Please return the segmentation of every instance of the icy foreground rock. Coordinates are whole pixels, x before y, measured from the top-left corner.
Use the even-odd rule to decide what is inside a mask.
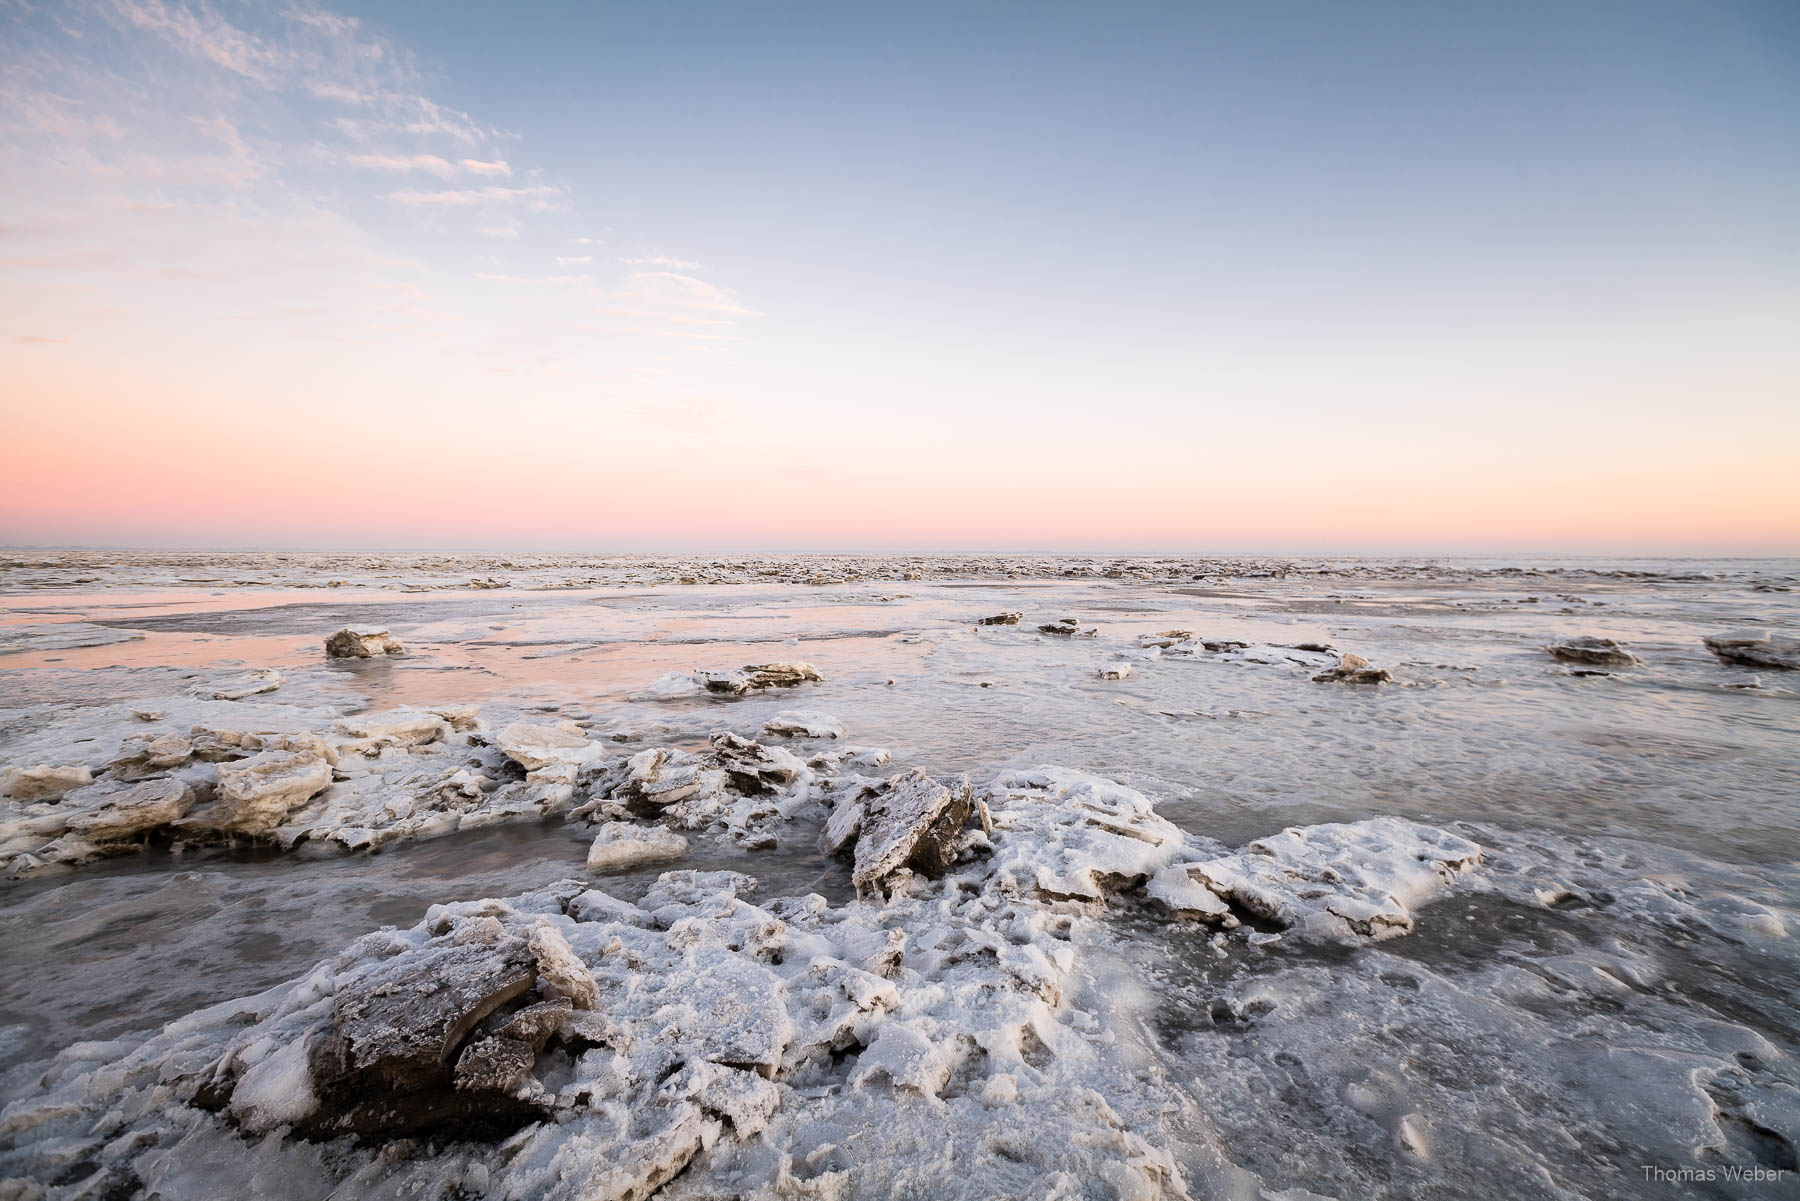
[[[984,818],[993,831],[995,884],[1005,892],[1044,898],[1102,899],[1110,889],[1144,880],[1184,852],[1187,843],[1180,828],[1156,814],[1148,798],[1109,779],[1069,769],[1047,766],[998,775],[981,802]]]
[[[763,726],[764,732],[781,737],[825,739],[841,739],[846,731],[841,721],[831,715],[814,710],[795,709],[781,711]]]
[[[69,816],[67,827],[73,833],[97,842],[132,839],[184,817],[196,803],[195,791],[187,781],[172,778],[144,781],[102,798],[96,807]]]
[[[1707,637],[1704,642],[1708,649],[1724,661],[1748,666],[1770,668],[1778,670],[1800,670],[1800,638],[1781,636],[1755,631],[1741,631],[1730,635]]]
[[[1376,685],[1392,682],[1392,675],[1387,669],[1372,667],[1364,657],[1350,653],[1346,653],[1339,656],[1335,666],[1313,677],[1315,682],[1339,682],[1363,685]]]
[[[1548,649],[1550,654],[1559,661],[1594,666],[1630,666],[1638,664],[1637,658],[1613,639],[1591,636],[1576,636],[1554,643]]]
[[[325,643],[326,654],[332,658],[368,658],[385,655],[397,655],[405,653],[402,644],[386,630],[360,630],[350,627],[346,627],[328,637]]]
[[[370,933],[294,982],[192,1014],[140,1044],[85,1045],[66,1053],[0,1115],[0,1178],[58,1181],[56,1195],[251,1196],[277,1181],[292,1195],[533,1197],[561,1201],[687,1196],[1183,1198],[1192,1195],[1136,1057],[1121,1053],[1110,1021],[1077,1003],[1084,948],[1104,941],[1100,907],[1202,851],[1133,790],[1088,773],[1049,767],[1001,774],[985,789],[909,771],[847,792],[836,812],[858,815],[854,832],[837,831],[875,896],[834,909],[819,895],[755,902],[753,880],[735,872],[667,871],[635,905],[571,879],[525,895],[433,907],[415,928]],[[1465,868],[1479,851],[1457,837],[1408,822],[1292,830],[1229,857],[1197,860],[1224,881],[1226,859],[1266,861],[1315,877],[1294,895],[1333,891],[1328,872],[1358,867],[1355,883],[1418,904],[1428,898],[1421,847]],[[1231,898],[1243,904],[1280,888],[1241,863]],[[755,761],[741,737],[725,749]]]
[[[1472,841],[1435,828],[1397,818],[1377,818],[1355,823],[1296,827],[1249,844],[1238,854],[1170,866],[1156,873],[1148,895],[1181,913],[1233,924],[1232,904],[1256,917],[1318,938],[1383,940],[1413,929],[1412,909],[1446,894],[1459,873],[1470,871],[1481,861],[1482,848]]]
[[[93,778],[89,768],[79,765],[37,765],[32,767],[8,768],[0,777],[0,794],[21,802],[56,800],[71,791],[91,783]]]
[[[332,784],[332,759],[322,746],[293,749],[270,749],[238,763],[218,767],[215,772],[218,798],[215,810],[209,814],[212,824],[222,832],[260,834],[273,830],[289,812]]]
[[[689,845],[687,838],[669,831],[623,822],[610,822],[602,825],[587,855],[587,865],[590,870],[609,870],[632,865],[679,859],[688,853]]]
[[[826,850],[836,852],[855,834],[853,881],[860,893],[881,892],[892,886],[892,877],[915,869],[928,875],[940,872],[955,860],[960,838],[973,806],[972,786],[966,776],[940,782],[919,769],[914,769],[840,801],[826,829]]]
[[[793,687],[806,682],[821,682],[824,678],[811,664],[802,662],[778,662],[774,663],[745,665],[741,670],[705,671],[696,673],[695,680],[709,692],[725,695],[737,695],[778,687]]]

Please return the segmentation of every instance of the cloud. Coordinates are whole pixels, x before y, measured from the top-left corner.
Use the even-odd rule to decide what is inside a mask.
[[[697,311],[724,316],[758,316],[755,312],[740,305],[724,290],[703,280],[687,275],[666,271],[632,273],[626,277],[624,290],[612,295],[613,300],[651,311]]]
[[[0,266],[12,268],[62,270],[104,266],[108,268],[126,259],[125,252],[115,248],[90,247],[61,249],[38,255],[0,257]]]
[[[489,186],[478,188],[426,191],[403,190],[387,193],[385,199],[405,205],[462,208],[497,202],[502,203],[522,202],[537,207],[549,205],[562,197],[562,190],[546,185],[534,185],[520,188]]]
[[[15,279],[0,288],[0,324],[22,331],[53,329],[84,348],[244,337],[245,322],[261,322],[269,337],[346,346],[378,340],[395,356],[417,352],[437,364],[471,352],[469,329],[510,355],[528,345],[569,362],[594,354],[597,332],[607,341],[607,359],[594,370],[622,370],[619,347],[675,338],[727,340],[752,311],[724,288],[696,277],[697,265],[659,254],[618,266],[591,247],[616,241],[602,214],[582,213],[571,190],[546,180],[522,140],[430,98],[409,52],[374,35],[361,21],[295,0],[269,6],[219,0],[93,0],[55,9],[23,6],[0,40],[0,263]],[[48,334],[0,335],[21,346],[49,344]]]
[[[477,272],[475,278],[487,282],[525,285],[548,284],[567,284],[585,282],[586,277],[566,275],[533,277]]]
[[[343,104],[367,108],[379,112],[377,116],[338,117],[331,123],[338,131],[356,140],[367,142],[401,136],[423,138],[448,137],[465,146],[474,146],[497,136],[496,132],[482,126],[466,113],[439,105],[425,97],[403,91],[382,89],[362,90],[353,87],[313,85],[310,90],[322,99],[333,99]]]
[[[273,46],[233,25],[209,9],[194,10],[180,4],[170,5],[158,0],[114,0],[115,11],[132,27],[159,35],[188,53],[251,80],[266,84],[273,80],[281,66],[281,52]]]
[[[351,166],[375,170],[396,171],[425,170],[448,178],[454,171],[454,167],[449,161],[439,156],[427,154],[400,155],[363,153],[346,155],[345,162]]]
[[[372,253],[363,256],[363,261],[371,265],[401,269],[413,272],[422,272],[428,270],[427,264],[417,259],[399,255]]]
[[[339,118],[335,126],[348,136],[367,141],[398,133],[418,137],[445,136],[472,147],[492,135],[465,113],[438,104],[418,91],[420,73],[409,54],[364,31],[358,19],[300,4],[274,9],[284,27],[264,35],[233,23],[203,2],[192,5],[173,0],[113,0],[100,9],[125,29],[151,34],[178,52],[222,68],[240,80],[271,91],[298,93],[332,104],[367,110],[367,115]],[[247,16],[267,15],[252,6]]]
[[[738,319],[760,315],[740,304],[729,291],[703,280],[671,271],[629,273],[618,290],[595,289],[593,293],[600,303],[589,315],[614,324],[613,332],[651,338],[676,338],[705,341],[743,341],[734,331]]]
[[[21,335],[13,338],[13,343],[19,345],[35,345],[66,344],[68,339],[37,335]]]
[[[666,268],[670,270],[682,272],[691,272],[703,269],[699,263],[661,255],[652,255],[643,257],[623,258],[619,262],[627,265]]]

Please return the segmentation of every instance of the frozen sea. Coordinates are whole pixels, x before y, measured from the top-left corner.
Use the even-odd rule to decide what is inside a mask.
[[[598,742],[702,747],[716,729],[754,734],[777,712],[800,706],[841,720],[847,743],[888,749],[894,766],[987,779],[1050,764],[1124,784],[1199,843],[1234,848],[1290,827],[1405,817],[1480,843],[1484,863],[1390,940],[1312,941],[1247,920],[1227,937],[1121,889],[1094,912],[1065,1004],[1106,1028],[1097,1042],[1119,1119],[1178,1163],[1160,1195],[1255,1197],[1800,1197],[1800,673],[1722,662],[1701,639],[1741,630],[1800,634],[1800,563],[1786,561],[1091,559],[1018,556],[768,558],[7,553],[0,555],[0,767],[109,763],[127,735],[174,733],[194,699],[274,670],[280,687],[240,700],[250,727],[324,730],[342,718],[411,707],[478,705],[486,723],[572,721]],[[27,1098],[72,1046],[132,1046],[188,1013],[291,981],[370,930],[417,924],[432,904],[518,895],[585,871],[588,825],[557,819],[482,826],[364,854],[153,839],[130,853],[0,881],[0,1087]],[[856,905],[847,867],[818,849],[824,810],[796,815],[765,850],[699,831],[685,861],[588,877],[614,896],[637,900],[669,866],[747,872],[760,900],[817,893],[833,906]],[[645,695],[661,676],[795,659],[815,665],[824,682],[738,697]],[[735,1177],[700,1160],[660,1187],[664,1196],[817,1195],[737,1151]],[[16,1166],[12,1197],[98,1195],[93,1157],[78,1151],[54,1172]],[[404,656],[329,661],[322,640],[344,625],[390,630]],[[1638,663],[1600,668],[1557,661],[1546,647],[1582,635],[1616,639]],[[968,1195],[1036,1195],[1031,1179],[970,1154]],[[1393,676],[1379,687],[1314,681],[1329,654],[1356,653]],[[1057,1184],[1065,1196],[1142,1196],[1098,1164]],[[104,1195],[188,1196],[139,1172]],[[1193,632],[1188,655],[1139,645],[1165,630]],[[1067,616],[1082,636],[1039,633]],[[481,1195],[469,1177],[438,1195]],[[1011,611],[1018,625],[976,624]]]

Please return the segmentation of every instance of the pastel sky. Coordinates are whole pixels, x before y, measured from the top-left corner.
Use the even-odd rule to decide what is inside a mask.
[[[225,0],[0,1],[0,544],[648,549],[1800,553],[1800,4],[1772,3],[949,3],[240,4]]]

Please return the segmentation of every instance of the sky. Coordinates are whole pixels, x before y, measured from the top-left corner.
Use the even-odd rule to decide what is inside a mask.
[[[1800,554],[1800,4],[1711,2],[1317,3],[380,3],[0,0],[0,545],[592,550],[1053,550],[1126,552]]]

